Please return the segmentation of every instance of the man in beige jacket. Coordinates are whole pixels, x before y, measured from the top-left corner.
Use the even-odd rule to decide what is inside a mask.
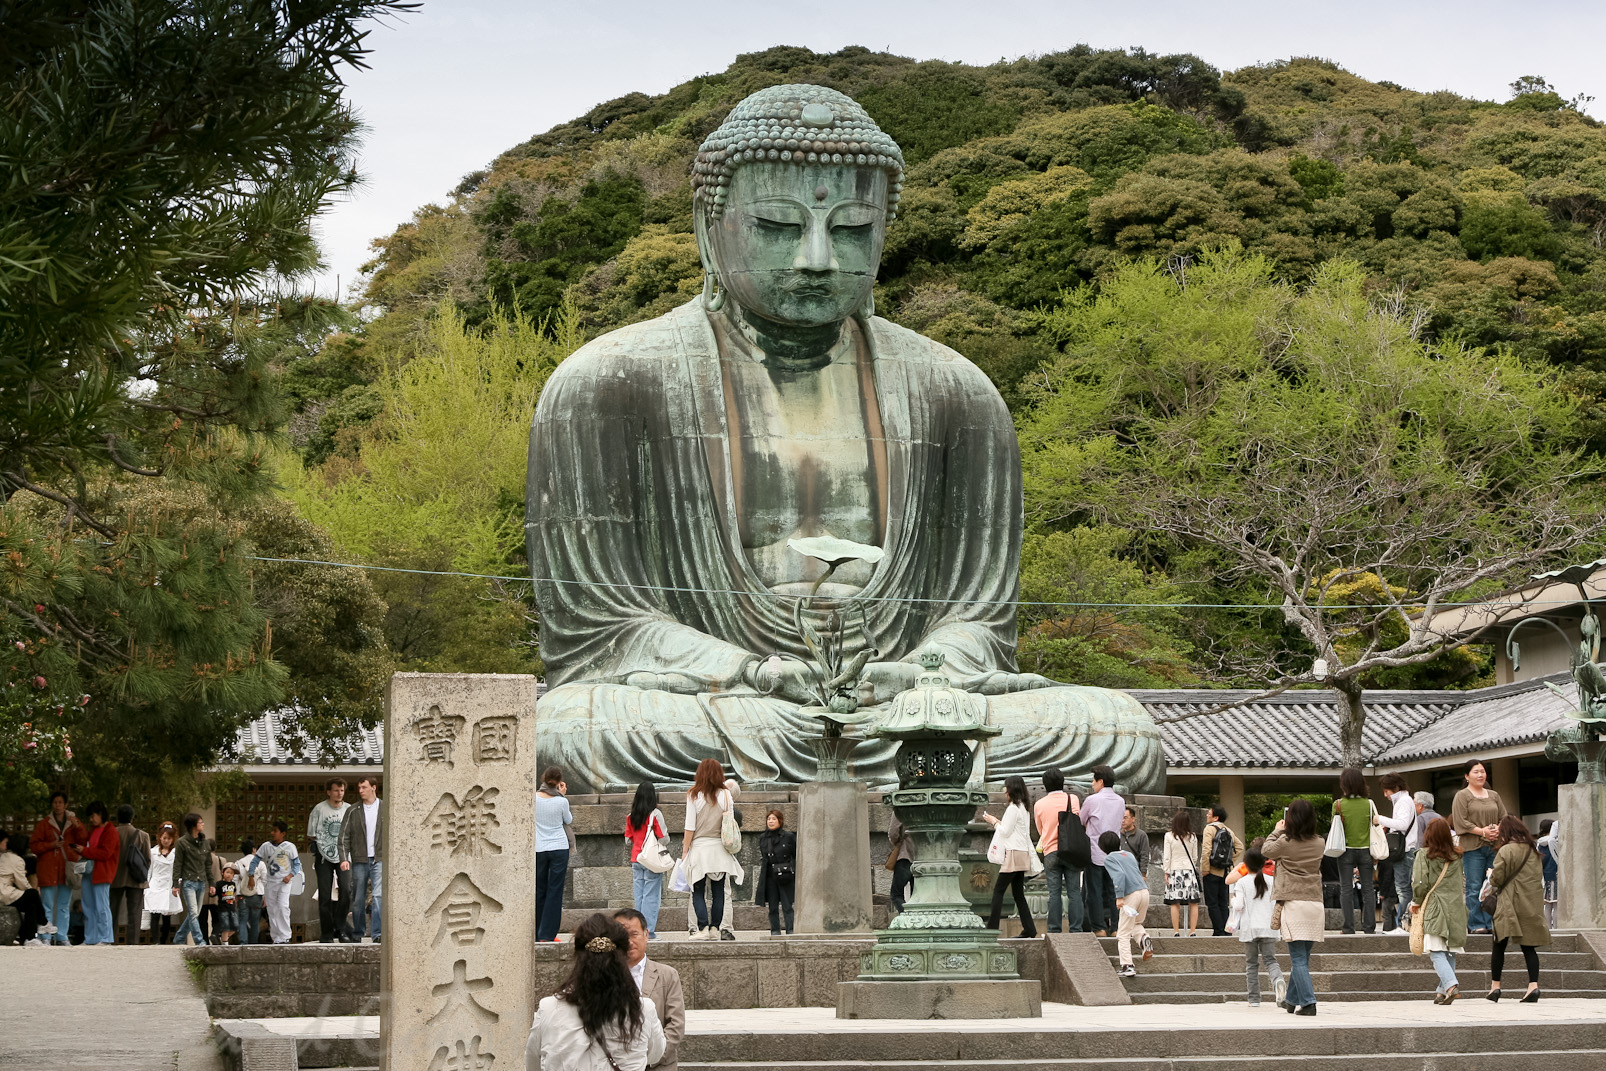
[[[646,955],[648,939],[645,917],[633,908],[617,910],[613,916],[625,929],[630,937],[627,959],[632,976],[636,980],[640,993],[653,1001],[666,1041],[664,1055],[658,1063],[650,1065],[650,1071],[678,1071],[678,1047],[685,1034],[686,1016],[682,985],[678,972],[672,967],[649,960]]]

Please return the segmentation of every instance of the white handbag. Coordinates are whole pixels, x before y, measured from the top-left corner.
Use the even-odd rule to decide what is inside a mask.
[[[663,842],[655,835],[649,822],[637,860],[643,867],[655,873],[662,874],[675,868],[676,862]]]
[[[1390,853],[1387,838],[1387,831],[1377,820],[1377,811],[1374,803],[1371,808],[1371,815],[1372,823],[1370,827],[1369,842],[1370,855],[1374,861],[1380,861],[1388,858]]]
[[[1004,844],[1003,836],[1001,831],[995,831],[987,849],[987,862],[997,865],[1002,865],[1007,857],[1007,851]]]
[[[1343,821],[1341,815],[1335,814],[1327,836],[1324,854],[1328,857],[1337,857],[1342,855],[1347,848],[1347,841]]]

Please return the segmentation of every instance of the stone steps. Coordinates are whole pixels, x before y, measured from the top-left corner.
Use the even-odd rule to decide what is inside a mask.
[[[1287,1016],[1269,1008],[1220,1011],[1103,1010],[1103,1018],[1091,1019],[1086,1011],[1044,1004],[1045,1019],[977,1022],[856,1021],[833,1028],[830,1020],[794,1018],[776,1025],[721,1017],[718,1031],[695,1022],[680,1050],[680,1067],[685,1071],[900,1071],[959,1067],[1116,1068],[1126,1071],[1227,1071],[1231,1068],[1286,1067],[1297,1060],[1303,1071],[1378,1071],[1503,1071],[1512,1067],[1567,1071],[1601,1067],[1606,1057],[1606,1011],[1571,1001],[1566,1010],[1500,1007],[1431,1009],[1436,1018],[1362,1007],[1309,1018]]]
[[[1408,938],[1377,935],[1330,935],[1313,950],[1311,966],[1318,1002],[1423,1000],[1431,996],[1437,981],[1428,958],[1410,955]],[[1246,999],[1243,945],[1232,937],[1155,937],[1153,958],[1135,963],[1138,975],[1121,980],[1134,1004],[1244,1003]],[[1546,998],[1606,998],[1606,970],[1589,945],[1576,934],[1554,934],[1552,946],[1540,952],[1541,982]],[[1467,951],[1458,958],[1457,973],[1467,997],[1477,999],[1488,987],[1491,938],[1482,935],[1469,937]],[[1508,949],[1506,964],[1507,984],[1519,992],[1527,987],[1520,954]],[[1112,965],[1117,965],[1116,940],[1107,937],[1100,942]],[[1262,1001],[1269,1005],[1273,996],[1268,973],[1261,971]],[[1279,944],[1279,964],[1288,971],[1287,948]]]
[[[935,1069],[1011,1069],[1108,1068],[1117,1071],[1232,1071],[1236,1069],[1286,1069],[1291,1061],[1288,1057],[1241,1055],[1228,1057],[1032,1058],[1027,1065],[1018,1060],[941,1060],[865,1062],[858,1061],[800,1062],[679,1062],[682,1071],[931,1071]],[[1566,1071],[1598,1068],[1606,1054],[1598,1049],[1578,1049],[1480,1053],[1453,1051],[1410,1053],[1367,1053],[1363,1055],[1304,1056],[1297,1059],[1302,1071],[1354,1071],[1357,1059],[1364,1059],[1367,1071]]]

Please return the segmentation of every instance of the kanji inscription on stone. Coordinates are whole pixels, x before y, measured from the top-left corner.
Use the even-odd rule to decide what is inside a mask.
[[[383,814],[392,850],[385,869],[385,939],[381,949],[381,1071],[512,1071],[523,1066],[523,1054],[535,1007],[534,965],[529,951],[535,940],[534,806],[538,779],[534,770],[537,680],[524,675],[399,673],[392,678],[387,698]]]
[[[485,1007],[473,995],[494,988],[494,981],[488,977],[473,979],[467,978],[467,960],[459,959],[453,963],[451,980],[432,987],[431,994],[442,1002],[437,1011],[426,1021],[431,1025],[443,1020],[457,1009],[462,1008],[479,1021],[495,1023],[499,1020],[498,1014]]]
[[[482,1038],[476,1035],[468,1040],[458,1040],[451,1046],[442,1046],[437,1049],[429,1067],[429,1071],[491,1071],[495,1063],[495,1055],[481,1050]]]
[[[445,792],[423,821],[431,834],[431,846],[445,848],[454,856],[466,854],[472,856],[501,853],[501,846],[489,839],[500,825],[496,813],[497,789],[475,785],[460,800],[451,792]]]
[[[474,761],[480,765],[515,761],[517,753],[517,718],[505,716],[483,717],[476,721],[471,731]]]
[[[486,932],[481,917],[501,912],[503,908],[499,902],[479,889],[466,873],[458,873],[427,910],[426,917],[439,916],[439,922],[432,946],[438,946],[448,939],[457,946],[478,945]]]
[[[444,714],[439,705],[431,705],[426,711],[415,716],[409,723],[409,728],[419,742],[422,762],[431,763],[440,763],[451,769],[454,765],[453,756],[459,734],[466,720],[463,716]]]

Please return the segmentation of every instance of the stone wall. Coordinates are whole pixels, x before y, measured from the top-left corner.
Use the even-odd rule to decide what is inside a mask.
[[[378,1013],[380,945],[307,944],[251,946],[206,946],[186,948],[185,958],[197,967],[209,1014],[215,1018],[257,1018]],[[874,942],[867,938],[739,941],[733,943],[661,942],[652,946],[648,955],[679,970],[689,1008],[836,1007],[836,982],[857,978],[860,954]],[[555,991],[564,979],[574,950],[567,944],[533,946],[533,1000]],[[1024,978],[1043,980],[1047,946],[1041,941],[1019,942],[1019,969]]]
[[[198,975],[210,1015],[215,1018],[267,1018],[328,1015],[370,1015],[379,1013],[381,945],[307,944],[232,946],[190,946],[183,953]]]

